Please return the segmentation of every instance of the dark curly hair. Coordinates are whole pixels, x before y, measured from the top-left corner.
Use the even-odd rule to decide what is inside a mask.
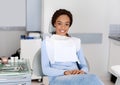
[[[73,21],[73,17],[70,11],[69,11],[65,9],[58,9],[60,10],[55,10],[57,11],[53,14],[51,22],[54,28],[54,24],[59,16],[63,15],[67,15],[69,17],[70,21],[70,26],[71,26]]]

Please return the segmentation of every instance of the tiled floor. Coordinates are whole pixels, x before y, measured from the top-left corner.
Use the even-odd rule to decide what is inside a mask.
[[[113,83],[109,80],[103,80],[104,84],[105,85],[114,85],[114,83]],[[32,85],[45,85],[41,83],[36,80],[37,81],[32,81]]]

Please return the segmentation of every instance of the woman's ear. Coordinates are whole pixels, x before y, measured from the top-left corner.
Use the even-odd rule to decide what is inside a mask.
[[[54,26],[50,23],[49,26],[49,31],[48,29],[49,33],[55,32],[55,30],[56,30]]]
[[[53,27],[57,27],[56,26],[55,22]]]

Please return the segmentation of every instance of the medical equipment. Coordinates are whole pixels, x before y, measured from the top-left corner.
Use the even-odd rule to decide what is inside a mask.
[[[42,75],[41,71],[42,73],[41,68],[40,66],[41,66],[40,60],[41,62],[40,58],[41,54],[40,56],[41,42],[41,38],[37,39],[21,39],[21,51],[20,56],[21,58],[25,58],[29,59],[32,72],[32,79],[36,79],[41,80],[41,73]]]

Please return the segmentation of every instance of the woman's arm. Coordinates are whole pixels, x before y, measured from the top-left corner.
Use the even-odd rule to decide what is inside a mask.
[[[80,65],[78,62],[78,64],[81,69],[79,70],[82,70],[86,73],[88,73],[88,67],[84,56],[83,53],[82,49],[80,49],[77,53],[78,58],[80,62]]]
[[[42,43],[41,50],[41,58],[42,66],[42,70],[45,75],[51,76],[55,76],[64,75],[64,72],[65,70],[56,69],[51,67],[50,64],[50,60],[49,62],[48,55],[46,49],[45,39]]]

